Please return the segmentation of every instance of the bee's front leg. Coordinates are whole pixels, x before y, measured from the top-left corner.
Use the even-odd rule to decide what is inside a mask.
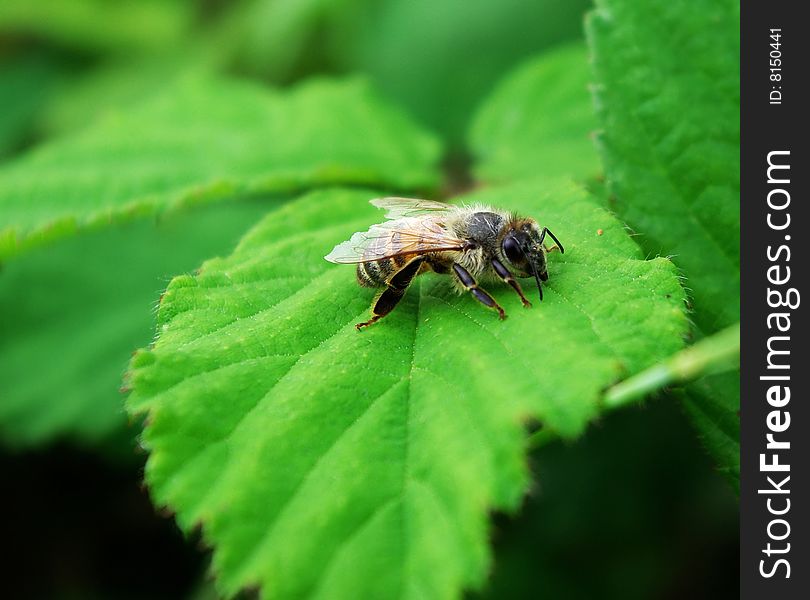
[[[452,268],[456,276],[462,285],[480,302],[486,306],[494,309],[498,311],[500,319],[504,319],[506,315],[503,309],[489,293],[479,287],[476,281],[468,271],[458,263],[454,263]]]
[[[519,296],[524,307],[528,308],[532,306],[526,297],[525,297],[519,284],[514,278],[510,271],[497,259],[492,259],[491,264],[496,273],[502,280],[513,288]]]

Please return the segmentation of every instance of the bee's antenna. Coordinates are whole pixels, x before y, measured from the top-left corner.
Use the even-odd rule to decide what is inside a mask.
[[[563,246],[552,232],[545,226],[542,231],[540,236],[539,245],[542,245],[544,239],[547,233],[551,237],[559,249],[561,253],[564,253],[564,249]]]
[[[535,266],[533,261],[527,259],[527,261],[531,267],[534,276],[536,280],[539,296],[540,301],[544,300],[543,299],[543,292],[541,284],[541,280],[538,274]]]
[[[543,292],[541,284],[541,279],[538,274],[537,269],[534,262],[529,255],[522,246],[518,246],[520,251],[523,255],[526,262],[530,265],[531,269],[536,281],[538,289],[540,302],[543,300]],[[542,235],[541,233],[540,243],[542,244],[542,240],[545,234],[545,229]]]
[[[539,294],[539,298],[541,302],[543,299],[543,292],[542,288],[541,281],[535,270],[535,277]]]

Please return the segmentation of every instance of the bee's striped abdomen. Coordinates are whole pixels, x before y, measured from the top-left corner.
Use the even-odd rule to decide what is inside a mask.
[[[393,257],[370,262],[360,263],[357,266],[357,280],[360,285],[366,287],[378,287],[385,286],[392,276],[396,273],[412,260],[413,256],[399,255]]]
[[[358,282],[361,286],[368,287],[380,287],[385,285],[386,281],[386,277],[383,273],[380,267],[380,262],[389,262],[386,258],[384,261],[375,261],[363,263],[358,263],[356,273]]]

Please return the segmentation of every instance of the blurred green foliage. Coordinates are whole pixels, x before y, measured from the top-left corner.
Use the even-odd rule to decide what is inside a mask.
[[[437,186],[439,176],[435,166],[440,154],[439,143],[402,114],[382,103],[365,82],[351,79],[339,82],[318,80],[301,84],[283,94],[273,93],[254,84],[222,78],[189,76],[140,106],[110,114],[91,127],[40,146],[26,156],[0,168],[2,220],[0,224],[0,260],[39,243],[109,223],[229,198],[291,193],[317,186],[348,183],[407,189],[427,189]]]
[[[0,34],[10,39],[12,43],[32,39],[44,41],[48,45],[65,48],[78,54],[125,53],[152,53],[178,44],[189,31],[194,3],[181,0],[72,0],[47,0],[15,1],[0,3]]]
[[[37,50],[14,58],[0,58],[0,91],[2,91],[2,111],[0,111],[0,160],[15,153],[28,142],[33,134],[34,124],[49,107],[54,103],[56,92],[64,78],[64,66],[49,53]]]
[[[596,61],[598,122],[588,110],[586,83],[595,81],[583,60],[583,15],[591,6],[586,0],[450,0],[438,3],[427,0],[10,0],[0,3],[0,230],[38,231],[40,246],[3,254],[0,278],[0,439],[17,452],[66,437],[113,458],[129,435],[118,385],[130,351],[152,339],[157,301],[171,276],[192,272],[207,258],[230,253],[240,235],[297,189],[339,182],[436,195],[439,186],[438,159],[444,148],[446,187],[562,173],[586,180],[590,190],[639,230],[643,249],[651,254],[675,254],[687,277],[700,281],[705,251],[689,255],[688,232],[670,238],[655,217],[673,205],[644,166],[650,155],[673,167],[667,184],[703,195],[707,205],[736,199],[727,160],[734,146],[735,11],[729,2],[694,10],[683,2],[603,1],[591,26],[592,48],[601,46],[603,62]],[[728,489],[720,487],[699,447],[705,444],[724,473],[735,481],[739,467],[739,383],[733,374],[710,377],[660,398],[653,409],[608,417],[579,443],[546,445],[532,456],[539,483],[517,520],[496,520],[494,574],[484,594],[491,598],[692,597],[736,596],[736,504]],[[734,257],[729,268],[692,286],[702,336],[735,319],[738,305],[715,302],[734,295]],[[256,127],[256,114],[271,96],[284,106],[300,87],[340,85],[308,82],[313,77],[359,75],[367,81],[334,104],[317,94],[300,96],[299,120],[286,113],[271,127]],[[89,595],[126,597],[126,577],[112,588],[71,579],[55,571],[50,596]],[[721,141],[682,164],[672,159],[700,122]],[[197,97],[197,110],[165,106],[189,80],[211,82],[218,92]],[[697,213],[709,232],[719,223],[724,229],[721,245],[731,247],[737,224],[732,211]],[[27,468],[19,468],[7,486],[21,491],[17,506],[36,506],[43,491],[22,484]],[[635,144],[638,122],[677,132],[645,147]],[[112,466],[93,497],[104,503],[108,481],[127,476],[134,490],[139,472]],[[38,462],[36,476],[60,481],[61,463],[53,457]],[[604,180],[586,134],[603,128]],[[29,562],[39,565],[39,554],[52,552],[57,565],[68,546],[41,542]],[[19,529],[33,539],[49,540],[53,526],[46,521]],[[205,188],[218,205],[178,201]],[[368,120],[354,118],[356,105],[369,101]],[[86,547],[92,546],[96,522],[87,516]],[[302,173],[290,174],[303,156],[315,157]],[[690,437],[678,401],[700,434]],[[189,590],[198,588],[196,568],[188,568]],[[637,39],[621,28],[639,26],[647,32]],[[649,96],[641,108],[632,99],[639,89]],[[155,580],[153,598],[166,593],[166,586]],[[289,140],[312,126],[291,151]],[[163,542],[159,536],[147,546],[157,554]],[[116,518],[126,523],[134,516],[124,508]],[[725,578],[704,566],[722,564]],[[606,15],[619,20],[617,34]],[[87,514],[98,512],[88,497]],[[689,123],[677,127],[688,108]],[[535,113],[559,118],[533,119]]]
[[[368,75],[377,88],[404,107],[460,150],[467,123],[480,100],[520,60],[559,43],[582,37],[581,22],[589,0],[546,0],[535,2],[516,0],[409,0],[258,0],[248,3],[243,16],[247,25],[238,44],[237,64],[253,73],[277,80],[286,80],[315,69],[342,72],[360,71]]]
[[[16,447],[32,446],[64,435],[87,445],[100,443],[125,425],[126,415],[116,397],[133,344],[148,343],[152,336],[155,304],[162,289],[173,275],[197,269],[201,257],[228,251],[249,225],[270,209],[265,202],[246,202],[218,205],[156,219],[145,219],[97,230],[63,240],[55,247],[41,247],[5,264],[0,281],[0,387],[0,439]]]
[[[599,175],[601,168],[592,138],[598,127],[588,87],[590,75],[587,65],[587,48],[579,41],[548,52],[516,69],[499,84],[477,112],[470,128],[468,142],[475,161],[473,167],[476,180],[491,183],[543,176],[552,178],[563,172],[583,182]]]

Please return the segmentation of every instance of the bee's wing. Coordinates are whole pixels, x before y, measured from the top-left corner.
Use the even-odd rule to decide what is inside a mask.
[[[428,200],[399,197],[386,197],[371,200],[370,203],[376,207],[386,210],[385,218],[393,220],[428,214],[433,214],[452,211],[456,207],[446,203]]]
[[[410,217],[390,221],[371,226],[368,231],[355,233],[349,240],[337,245],[324,259],[334,263],[357,263],[370,262],[407,254],[422,254],[430,252],[453,250],[462,250],[465,246],[465,241],[457,238],[445,228],[441,220],[434,217]]]

